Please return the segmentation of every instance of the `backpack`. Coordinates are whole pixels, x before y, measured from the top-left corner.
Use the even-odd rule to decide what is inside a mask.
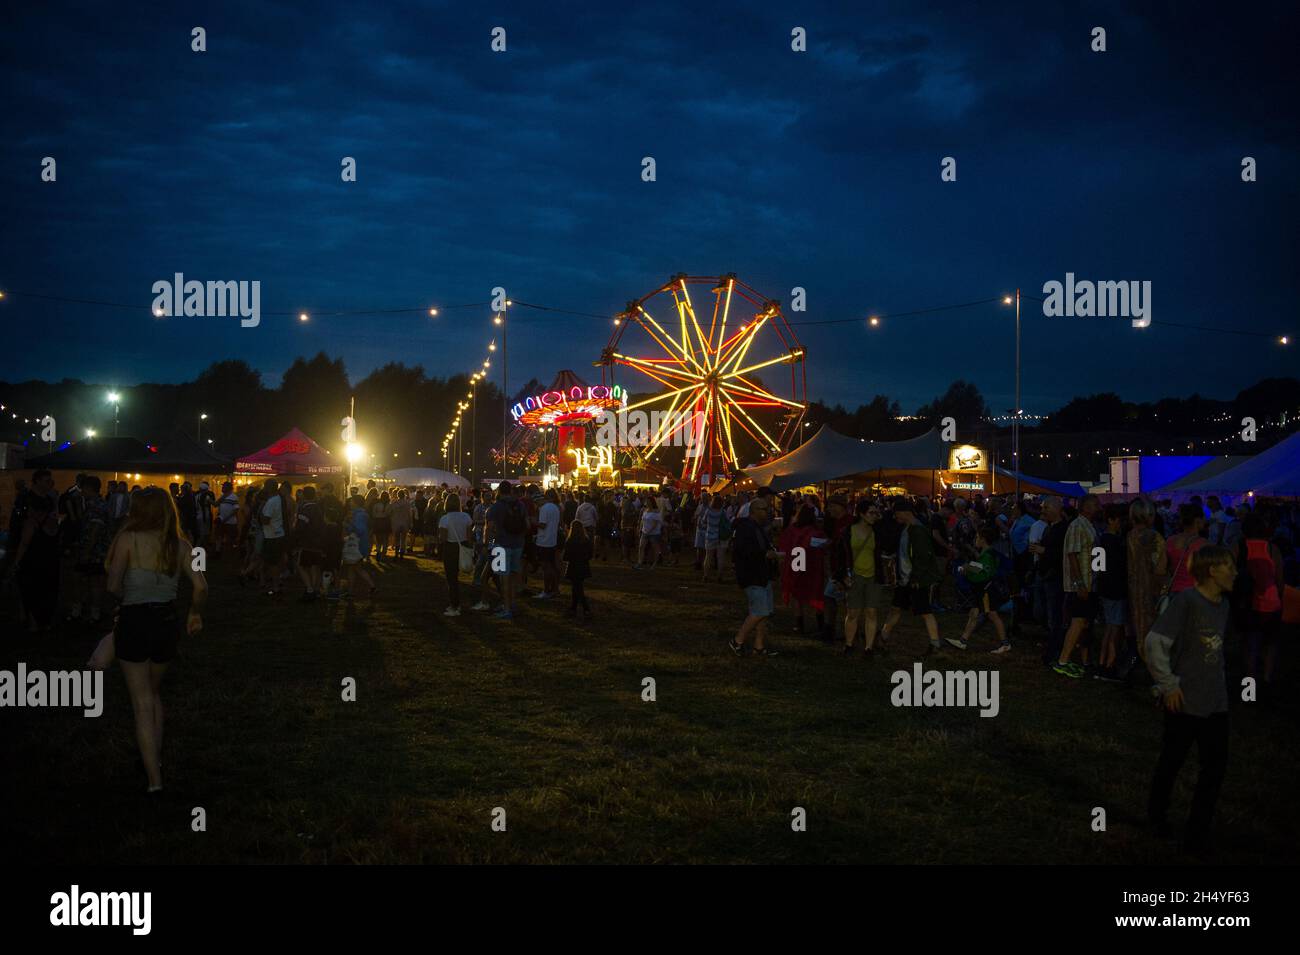
[[[76,553],[78,564],[103,566],[111,541],[107,504],[101,499],[95,499],[85,505],[83,514],[81,534],[76,544]]]
[[[83,529],[84,503],[77,492],[75,486],[63,492],[58,498],[57,507],[58,513],[64,516],[59,526],[59,534],[61,545],[65,548],[72,548],[77,545]]]
[[[501,522],[503,531],[507,534],[513,536],[520,536],[526,533],[527,527],[521,504],[517,501],[508,502]]]
[[[732,535],[732,524],[727,515],[724,509],[720,515],[718,529],[718,537],[719,541],[726,541],[731,539]]]
[[[323,548],[324,528],[324,519],[321,507],[318,502],[312,501],[303,504],[298,510],[294,532],[296,546],[303,549],[318,550]]]

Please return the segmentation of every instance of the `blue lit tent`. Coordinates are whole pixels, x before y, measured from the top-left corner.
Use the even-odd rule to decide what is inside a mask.
[[[1019,477],[1021,494],[1045,494],[1078,499],[1087,493],[1080,484],[1072,482],[1059,482],[1031,476],[1021,473]],[[1015,494],[1017,472],[995,465],[994,494]]]
[[[1178,482],[1177,494],[1211,494],[1241,496],[1251,493],[1258,497],[1300,497],[1300,431],[1285,439],[1274,446],[1225,471],[1190,483]],[[1161,493],[1172,489],[1164,488]]]
[[[1181,493],[1184,488],[1216,477],[1250,460],[1250,455],[1226,455],[1217,457],[1212,457],[1189,473],[1178,479],[1152,488],[1148,493],[1162,495]]]

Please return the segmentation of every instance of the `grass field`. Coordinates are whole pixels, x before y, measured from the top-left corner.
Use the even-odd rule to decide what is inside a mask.
[[[1003,658],[950,650],[926,666],[1000,668],[1001,712],[984,719],[974,710],[894,708],[889,673],[910,667],[926,644],[918,628],[906,621],[888,657],[868,662],[791,633],[793,617],[781,608],[773,622],[778,659],[736,659],[724,646],[743,614],[738,587],[699,583],[688,567],[641,571],[596,563],[590,589],[597,619],[577,628],[562,616],[566,603],[525,600],[513,624],[472,613],[447,620],[441,568],[423,558],[381,568],[375,601],[299,605],[292,590],[281,603],[236,586],[229,571],[216,568],[205,632],[187,641],[166,682],[165,794],[146,798],[121,674],[110,670],[103,717],[51,709],[2,710],[4,825],[14,859],[48,863],[788,862],[1149,864],[1189,861],[1140,825],[1161,722],[1144,692],[1089,680],[1069,681],[1042,669],[1031,640]],[[1258,704],[1234,710],[1229,774],[1218,812],[1219,862],[1293,862],[1297,857],[1295,707]],[[39,642],[18,630],[12,601],[5,601],[0,667],[80,668],[98,634],[80,627]],[[1174,819],[1182,820],[1189,798],[1194,756],[1176,790]],[[191,832],[191,809],[206,809],[207,832]],[[657,702],[641,701],[642,679],[656,679]],[[1107,809],[1107,832],[1092,831],[1092,809]],[[357,701],[341,701],[343,678],[357,680]],[[507,831],[491,830],[492,808],[506,809]],[[791,831],[792,808],[807,812],[807,831]],[[960,626],[952,614],[939,618],[946,636]]]

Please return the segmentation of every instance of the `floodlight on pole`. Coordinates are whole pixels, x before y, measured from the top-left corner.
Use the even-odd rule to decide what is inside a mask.
[[[119,433],[120,394],[116,391],[112,391],[107,394],[107,400],[114,404],[114,436],[117,437]]]

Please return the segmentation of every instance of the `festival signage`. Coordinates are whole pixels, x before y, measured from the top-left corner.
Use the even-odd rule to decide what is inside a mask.
[[[607,409],[615,409],[627,405],[627,393],[620,385],[574,385],[566,390],[552,390],[528,397],[512,406],[511,413],[516,423],[523,426],[536,427],[560,423],[573,418],[591,420]]]
[[[959,445],[951,449],[948,469],[954,471],[978,471],[987,470],[985,463],[985,454],[983,450],[970,445]]]
[[[613,469],[613,449],[605,446],[598,446],[590,451],[579,447],[569,448],[566,452],[576,459],[576,472],[595,478],[602,483],[613,483],[619,472]]]

